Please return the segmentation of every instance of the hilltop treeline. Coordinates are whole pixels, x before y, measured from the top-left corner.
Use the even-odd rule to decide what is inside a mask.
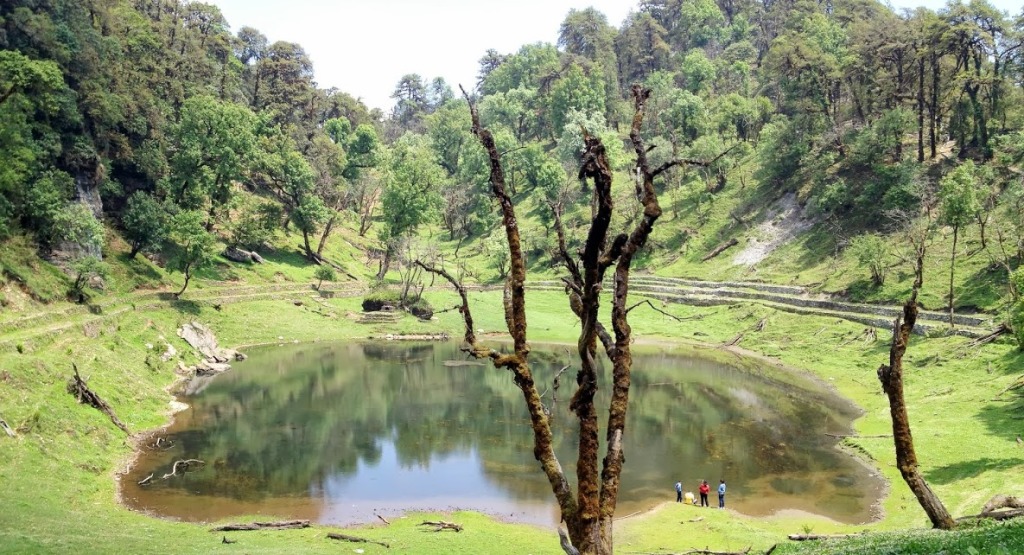
[[[470,92],[505,157],[510,187],[533,205],[545,226],[558,218],[570,229],[584,220],[575,168],[581,126],[603,138],[616,169],[630,171],[621,136],[632,116],[625,95],[636,81],[654,90],[646,126],[655,162],[679,158],[710,163],[666,174],[660,186],[673,211],[690,210],[700,226],[725,187],[749,185],[796,193],[802,204],[822,215],[862,229],[884,225],[895,214],[933,214],[956,229],[980,225],[983,240],[996,242],[1007,274],[1019,265],[1024,249],[1024,203],[1017,166],[1024,155],[1024,16],[1002,13],[983,0],[898,13],[873,0],[826,2],[803,0],[645,0],[617,27],[592,8],[570,11],[558,27],[557,44],[529,44],[512,53],[481,52],[479,80]],[[443,79],[407,74],[396,83],[392,113],[371,110],[347,93],[318,86],[309,57],[298,43],[269,41],[257,28],[231,29],[215,5],[174,0],[11,0],[0,6],[0,236],[30,235],[44,255],[65,254],[77,278],[99,270],[105,220],[131,244],[131,253],[160,252],[162,263],[186,276],[208,261],[216,244],[255,250],[282,227],[301,233],[307,258],[320,263],[332,230],[342,224],[381,242],[383,277],[405,241],[426,223],[438,223],[451,239],[484,239],[493,227],[486,156],[469,134],[469,116],[463,101]],[[535,237],[530,249],[550,253],[550,238]],[[498,242],[485,238],[481,249],[501,254]],[[871,245],[861,240],[866,261],[871,259]]]

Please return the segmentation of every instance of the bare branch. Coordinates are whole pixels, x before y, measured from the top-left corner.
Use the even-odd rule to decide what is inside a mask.
[[[679,317],[658,308],[648,299],[635,304],[626,309],[627,314],[639,306],[646,304],[650,306],[653,310],[680,322],[688,320],[702,319],[702,316],[684,317]]]

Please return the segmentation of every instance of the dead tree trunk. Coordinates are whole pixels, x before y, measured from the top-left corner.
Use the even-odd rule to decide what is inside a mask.
[[[129,435],[132,435],[127,427],[116,415],[110,405],[97,394],[90,389],[86,383],[81,377],[75,363],[71,363],[73,364],[74,375],[68,380],[67,389],[70,394],[74,395],[79,403],[87,404],[99,410],[108,416],[114,425]]]
[[[897,465],[903,478],[916,497],[931,521],[934,527],[947,530],[955,527],[955,522],[941,501],[931,489],[919,471],[903,389],[903,366],[902,359],[907,347],[918,313],[916,299],[923,280],[923,262],[924,252],[922,247],[917,250],[915,280],[911,296],[904,305],[902,320],[897,316],[894,326],[889,365],[882,364],[877,371],[878,377],[889,400],[892,422]]]
[[[509,369],[523,394],[530,415],[534,438],[534,453],[548,479],[568,532],[561,542],[565,553],[610,554],[613,549],[612,524],[623,461],[623,440],[631,372],[631,332],[627,319],[628,280],[633,256],[643,247],[661,212],[652,179],[678,161],[650,171],[646,159],[647,149],[639,135],[650,90],[633,86],[635,113],[630,136],[636,151],[639,180],[637,189],[644,215],[631,234],[619,234],[609,243],[608,232],[612,218],[612,174],[601,140],[584,132],[585,148],[579,179],[593,181],[595,212],[578,267],[565,250],[564,234],[559,234],[560,249],[570,271],[571,307],[583,323],[578,343],[581,368],[577,375],[577,388],[569,406],[579,420],[577,472],[578,489],[575,496],[553,449],[552,428],[530,370],[524,295],[525,263],[514,206],[507,191],[501,157],[489,131],[481,127],[476,107],[470,102],[472,129],[489,155],[491,189],[500,205],[509,248],[511,266],[505,289],[505,314],[514,352],[507,355],[476,344],[465,289],[447,272],[418,263],[424,269],[443,276],[459,290],[466,326],[466,351],[479,358],[490,358],[495,367]],[[594,399],[597,389],[597,342],[599,338],[612,363],[612,393],[606,435],[607,445],[602,468],[598,466],[600,430]],[[606,271],[615,265],[615,281],[612,310],[613,339],[598,320],[601,286]]]

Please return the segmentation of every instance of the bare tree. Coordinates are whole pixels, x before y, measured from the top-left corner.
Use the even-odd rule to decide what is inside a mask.
[[[524,287],[526,267],[515,210],[506,186],[501,157],[490,131],[481,127],[476,107],[470,102],[473,130],[489,155],[491,189],[500,206],[509,249],[510,273],[506,281],[504,306],[507,327],[513,340],[513,353],[496,351],[477,343],[465,288],[445,270],[418,263],[426,270],[444,277],[456,287],[462,299],[461,309],[466,325],[464,350],[477,358],[490,358],[495,367],[511,371],[527,405],[534,437],[534,454],[547,478],[560,509],[565,528],[559,530],[563,550],[571,554],[609,554],[613,552],[612,521],[616,507],[620,476],[624,460],[623,440],[631,375],[631,330],[629,326],[627,302],[631,264],[637,251],[645,244],[661,211],[652,180],[675,163],[650,170],[640,133],[650,89],[633,86],[635,112],[630,135],[637,157],[636,195],[644,210],[631,234],[620,233],[609,242],[608,234],[614,208],[611,191],[612,175],[601,141],[585,132],[585,147],[579,178],[593,183],[594,209],[591,226],[581,254],[581,264],[567,262],[572,278],[565,281],[573,291],[571,307],[583,323],[578,343],[581,366],[576,378],[577,387],[569,406],[578,418],[577,490],[575,494],[553,449],[552,423],[543,404],[530,367]],[[612,363],[612,392],[605,435],[607,444],[600,470],[598,465],[600,428],[595,403],[598,367],[596,359],[598,339]],[[615,266],[611,316],[612,336],[598,319],[602,283],[607,270]],[[561,248],[564,252],[564,240],[559,227]]]
[[[918,314],[917,297],[923,282],[923,263],[926,249],[927,231],[911,234],[915,260],[915,279],[911,295],[904,305],[902,319],[898,317],[895,321],[888,365],[882,364],[876,373],[889,400],[897,464],[900,473],[930,519],[934,527],[947,530],[955,527],[955,522],[939,498],[931,489],[919,471],[903,389],[903,359]]]

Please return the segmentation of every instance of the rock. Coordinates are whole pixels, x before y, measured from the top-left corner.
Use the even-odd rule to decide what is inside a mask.
[[[151,343],[145,343],[145,346],[147,350],[151,350],[154,349],[154,345]]]
[[[243,249],[235,247],[227,247],[222,254],[224,257],[236,262],[244,263],[248,263],[252,262],[252,253]]]
[[[97,290],[101,291],[105,290],[106,284],[104,279],[100,276],[93,276],[88,279],[88,287]]]
[[[167,362],[178,354],[176,350],[170,343],[167,343],[165,352],[160,357],[163,362]]]
[[[195,366],[195,372],[196,376],[208,376],[218,374],[230,370],[230,365],[225,363],[203,361]]]
[[[247,359],[247,355],[243,353],[236,351],[235,350],[234,355],[236,361],[243,361]]]
[[[207,327],[198,322],[192,322],[184,324],[178,331],[178,335],[205,358],[211,360],[218,362],[225,362],[231,358],[231,355],[217,345],[217,341],[212,331]]]

